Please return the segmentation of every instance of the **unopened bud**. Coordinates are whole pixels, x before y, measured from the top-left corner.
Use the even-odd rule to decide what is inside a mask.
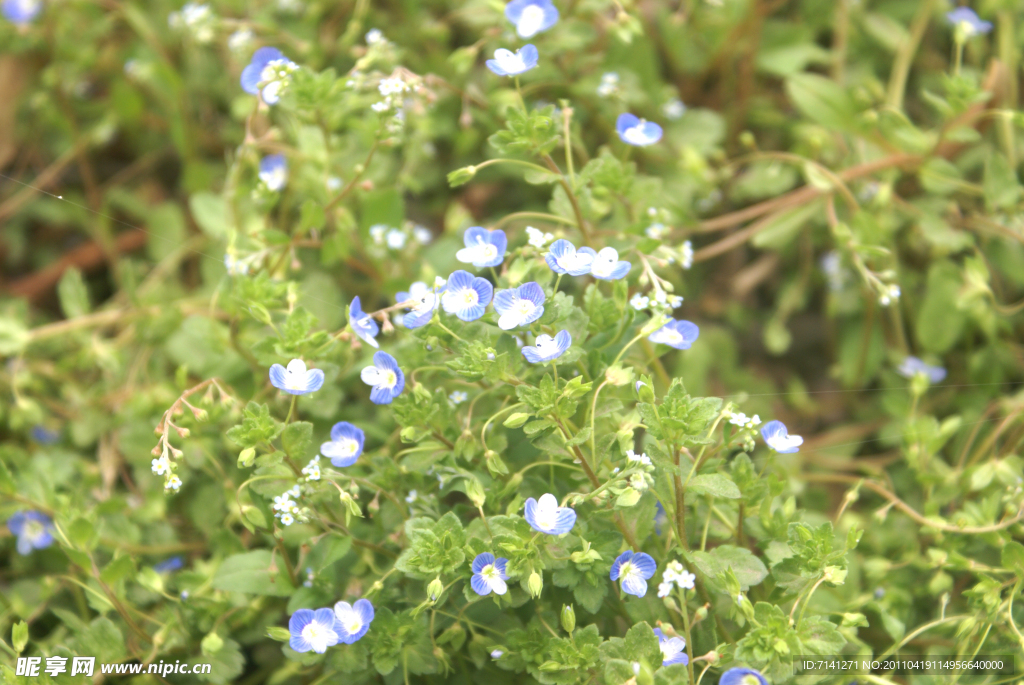
[[[428,597],[432,603],[436,603],[444,589],[443,584],[439,577],[429,583],[427,590]]]
[[[536,572],[532,572],[528,579],[528,589],[531,595],[535,598],[539,598],[543,587],[543,581],[541,576]]]
[[[242,450],[239,454],[237,462],[237,466],[240,468],[246,468],[252,466],[255,458],[255,448],[250,447]]]
[[[707,618],[708,614],[708,610],[707,606],[701,606],[695,611],[694,618],[694,624]]]
[[[570,634],[574,631],[576,623],[576,618],[572,605],[564,605],[560,616],[562,627]]]

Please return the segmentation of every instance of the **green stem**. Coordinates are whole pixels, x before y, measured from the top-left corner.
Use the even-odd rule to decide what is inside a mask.
[[[686,642],[686,650],[688,657],[687,667],[689,676],[689,683],[695,683],[694,668],[694,662],[690,623],[685,595],[685,590],[682,590],[682,615],[684,626],[684,630]]]
[[[933,12],[933,7],[936,0],[924,0],[919,4],[917,13],[912,20],[909,39],[900,45],[895,58],[888,86],[887,99],[887,104],[891,107],[898,110],[902,109],[905,87],[914,56],[918,48]]]
[[[290,423],[297,404],[298,395],[292,395],[292,397],[288,414],[285,420],[286,424]]]

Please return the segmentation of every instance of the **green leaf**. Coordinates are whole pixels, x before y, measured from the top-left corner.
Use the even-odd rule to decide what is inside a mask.
[[[90,311],[91,307],[89,294],[80,270],[75,267],[70,267],[63,275],[58,285],[58,293],[62,310],[68,319],[84,315]]]
[[[779,249],[793,241],[807,222],[814,217],[820,215],[823,210],[823,201],[819,199],[798,207],[780,213],[751,238],[751,244],[756,247],[764,249]]]
[[[28,624],[24,621],[20,621],[12,626],[12,644],[16,653],[21,653],[24,649],[28,642],[29,636]]]
[[[206,235],[216,239],[223,239],[227,237],[229,228],[229,209],[224,197],[206,191],[192,194],[189,199],[189,207],[194,220],[199,227]]]
[[[802,620],[797,629],[801,643],[808,653],[828,655],[833,654],[839,654],[847,641],[835,625],[823,617],[819,616],[810,616]]]
[[[924,300],[918,312],[916,324],[918,340],[925,351],[940,354],[950,349],[957,341],[966,322],[965,315],[954,306],[961,287],[962,279],[960,270],[954,264],[947,261],[941,261],[933,264],[929,270]]]
[[[214,589],[260,595],[281,596],[288,596],[295,590],[283,569],[271,574],[272,556],[269,550],[257,550],[230,556],[223,561],[217,570],[212,581]]]
[[[312,443],[312,436],[313,424],[308,422],[294,422],[287,425],[283,431],[281,437],[283,446],[286,453],[290,456],[297,459],[305,459],[308,451]]]
[[[13,318],[4,316],[0,316],[0,356],[12,356],[21,353],[27,345],[31,337],[28,329],[19,321]]]
[[[994,151],[986,162],[983,186],[987,208],[991,211],[998,209],[1007,210],[1016,205],[1020,197],[1022,188],[1015,172],[1004,155]]]
[[[351,548],[352,544],[351,538],[333,534],[325,537],[318,542],[311,551],[307,562],[315,572],[319,573],[345,556]]]
[[[826,127],[841,130],[850,130],[854,128],[854,121],[857,110],[849,90],[822,76],[810,73],[801,73],[790,76],[784,84],[790,99],[805,116]]]
[[[649,624],[645,622],[641,622],[628,629],[625,638],[625,653],[627,658],[633,661],[645,661],[649,664],[655,664],[661,662],[661,653],[658,639]]]
[[[692,553],[695,564],[702,573],[710,578],[723,580],[727,569],[732,570],[744,591],[762,582],[769,572],[761,560],[753,555],[748,549],[729,545],[721,545],[708,552],[696,551]]]
[[[738,487],[729,477],[722,474],[706,474],[694,477],[686,488],[691,492],[700,495],[725,498],[730,499],[738,499],[742,496]]]
[[[276,423],[270,415],[269,406],[250,401],[243,411],[243,419],[242,423],[233,427],[227,431],[226,436],[242,447],[255,447],[262,443],[268,442],[278,434],[279,429]]]
[[[1024,545],[1016,541],[1010,540],[1004,546],[1001,552],[1001,564],[1003,568],[1013,571],[1019,578],[1024,579]]]
[[[100,576],[103,581],[109,584],[114,584],[125,578],[132,576],[135,572],[135,564],[132,556],[126,555],[113,559],[103,570]]]

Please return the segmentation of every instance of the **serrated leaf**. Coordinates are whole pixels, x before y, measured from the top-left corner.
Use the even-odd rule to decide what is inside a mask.
[[[739,499],[742,495],[737,485],[728,477],[722,474],[706,474],[697,476],[692,479],[687,487],[689,491],[699,495],[725,498],[730,499]]]

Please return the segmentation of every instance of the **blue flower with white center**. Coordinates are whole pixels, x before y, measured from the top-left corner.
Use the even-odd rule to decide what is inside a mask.
[[[524,346],[522,350],[523,354],[530,363],[546,363],[558,358],[571,346],[572,339],[568,331],[562,329],[554,338],[545,334],[537,336],[533,346]]]
[[[993,26],[992,22],[982,21],[973,10],[967,7],[958,7],[952,11],[948,12],[946,16],[948,21],[966,38],[981,34],[987,34],[992,30]]]
[[[616,558],[610,570],[610,580],[621,580],[622,590],[626,593],[642,598],[647,592],[647,579],[651,578],[656,572],[656,564],[652,557],[644,553],[637,553],[627,550]]]
[[[479,596],[485,596],[493,592],[498,595],[504,595],[507,591],[507,583],[506,567],[508,562],[507,558],[496,558],[492,553],[481,553],[475,557],[472,566],[473,575],[471,579],[471,587]]]
[[[512,0],[505,8],[505,17],[516,26],[516,31],[520,38],[529,38],[540,32],[548,30],[557,23],[559,16],[558,10],[550,0]]]
[[[803,444],[803,437],[796,435],[789,435],[787,427],[782,422],[777,420],[767,422],[762,428],[761,433],[763,438],[768,446],[777,452],[785,454],[799,452],[799,446]]]
[[[337,602],[334,607],[334,613],[339,629],[340,642],[347,644],[353,644],[364,636],[368,631],[375,614],[374,609],[370,601],[366,599],[359,599],[352,605],[346,602]]]
[[[548,493],[541,496],[539,501],[531,497],[526,500],[525,506],[524,517],[533,529],[539,532],[551,535],[560,535],[569,532],[574,526],[576,519],[576,513],[572,508],[559,506],[557,500],[553,494]]]
[[[699,327],[691,322],[684,320],[672,320],[653,333],[648,338],[651,342],[665,344],[678,349],[689,349],[699,336]]]
[[[464,391],[453,391],[448,397],[449,401],[454,405],[457,406],[468,399],[468,394]]]
[[[543,315],[545,296],[542,288],[535,282],[528,282],[516,288],[499,291],[494,297],[494,306],[499,315],[498,325],[503,330],[509,330],[519,326],[527,325],[537,320]]]
[[[479,268],[498,266],[502,263],[507,246],[507,236],[501,229],[488,230],[478,226],[468,228],[464,235],[465,248],[459,250],[456,255],[457,260],[464,263],[469,263]]]
[[[179,570],[183,567],[184,563],[180,556],[175,556],[158,563],[153,566],[153,570],[159,573],[168,573]]]
[[[270,368],[269,375],[272,385],[288,394],[297,395],[303,395],[317,391],[322,387],[325,379],[324,372],[319,369],[307,369],[306,365],[301,359],[292,359],[286,368],[279,364],[275,364]]]
[[[330,432],[331,441],[322,443],[320,451],[323,456],[329,458],[334,467],[347,467],[354,464],[363,451],[365,436],[363,430],[348,422],[335,423]]]
[[[719,681],[719,685],[769,685],[767,681],[761,673],[753,669],[745,668],[732,668],[723,673]]]
[[[618,280],[624,278],[628,273],[631,267],[630,261],[619,261],[617,249],[606,247],[596,253],[590,272],[593,277],[603,280]]]
[[[460,320],[468,322],[478,319],[482,316],[493,295],[493,288],[490,282],[481,277],[475,277],[465,270],[457,270],[449,276],[444,292],[441,298],[441,305],[446,312],[456,315]]]
[[[35,549],[42,549],[50,546],[53,542],[52,532],[53,528],[52,520],[41,512],[31,510],[15,512],[7,521],[7,525],[11,533],[17,537],[16,550],[22,555],[28,555]]]
[[[326,653],[327,647],[339,644],[341,637],[336,623],[335,612],[328,608],[321,608],[314,611],[309,609],[300,609],[293,613],[289,621],[289,629],[290,635],[289,646],[297,652],[306,652],[313,651],[320,654]]]
[[[359,296],[355,296],[350,304],[348,313],[350,325],[357,336],[368,344],[376,348],[380,346],[375,338],[379,332],[379,325],[374,321],[372,317],[364,313],[361,308],[361,301]]]
[[[686,643],[685,639],[678,637],[667,637],[660,628],[655,628],[654,632],[659,641],[659,647],[663,656],[663,666],[678,664],[688,665],[688,656],[685,652]]]
[[[255,51],[250,62],[243,70],[240,80],[241,86],[244,91],[253,95],[260,95],[265,103],[272,105],[278,102],[282,88],[286,85],[288,77],[291,73],[298,68],[296,64],[284,56],[279,49],[269,47],[264,47]]]
[[[288,166],[286,158],[280,154],[274,154],[262,158],[259,165],[259,179],[265,185],[267,189],[273,192],[277,192],[284,188],[288,179]]]
[[[41,0],[4,0],[2,6],[2,13],[8,20],[17,25],[23,26],[33,21],[40,12],[42,8],[42,4]]]
[[[413,282],[408,292],[399,292],[396,296],[396,302],[410,307],[411,311],[405,314],[402,319],[403,325],[410,329],[419,328],[429,323],[440,302],[440,296],[423,282]]]
[[[946,378],[947,373],[944,368],[930,365],[918,358],[913,356],[908,356],[900,365],[896,370],[899,374],[909,379],[913,378],[918,374],[924,374],[928,379],[930,383],[938,383]]]
[[[616,124],[616,130],[621,140],[626,143],[633,146],[648,146],[658,142],[662,136],[662,129],[658,124],[641,119],[630,113],[623,113],[618,118]]]
[[[546,262],[553,272],[560,274],[568,274],[572,276],[579,276],[589,273],[596,256],[596,252],[592,248],[584,247],[577,250],[569,240],[559,239],[553,243],[545,257]]]
[[[362,381],[373,388],[370,395],[371,401],[376,404],[389,404],[404,390],[404,374],[398,365],[394,357],[383,351],[379,351],[374,354],[373,361],[374,365],[364,368],[360,375]]]
[[[539,55],[536,47],[531,44],[527,44],[514,53],[507,49],[502,48],[495,51],[494,58],[486,61],[487,67],[495,74],[501,76],[516,76],[536,67],[538,63]]]

